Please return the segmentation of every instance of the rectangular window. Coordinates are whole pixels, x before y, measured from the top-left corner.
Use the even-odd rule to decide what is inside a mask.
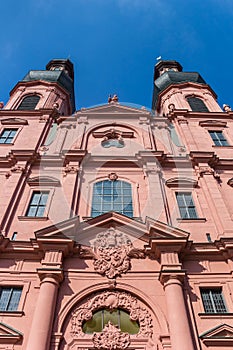
[[[221,288],[207,289],[202,288],[201,291],[201,295],[204,308],[205,312],[208,313],[227,313],[227,309],[224,301]]]
[[[209,131],[209,133],[214,143],[214,145],[219,146],[229,146],[229,145],[222,131]]]
[[[188,192],[177,192],[176,195],[176,197],[178,205],[181,218],[186,219],[194,219],[198,218],[194,202],[192,198],[192,194]]]
[[[21,295],[22,291],[22,288],[20,287],[1,287],[0,290],[0,311],[17,311]]]
[[[31,217],[43,217],[44,215],[45,210],[48,198],[49,192],[50,191],[34,191],[31,198],[26,214],[26,216]]]
[[[14,129],[7,128],[3,130],[0,136],[0,144],[10,144],[12,143],[14,138],[16,134],[18,129],[12,128]]]

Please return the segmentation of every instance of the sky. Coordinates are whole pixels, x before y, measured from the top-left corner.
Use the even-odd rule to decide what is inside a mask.
[[[116,93],[119,97],[119,102],[128,102],[151,107],[153,84],[153,72],[157,57],[161,56],[165,60],[169,59],[176,60],[182,65],[184,71],[198,71],[201,75],[217,94],[220,107],[224,103],[229,104],[233,107],[233,96],[232,91],[233,71],[232,67],[233,59],[233,0],[65,0],[1,0],[0,43],[0,58],[1,70],[0,101],[7,102],[11,90],[26,74],[30,70],[45,69],[46,64],[53,58],[68,58],[74,63],[76,108],[88,107],[107,102],[108,95]]]

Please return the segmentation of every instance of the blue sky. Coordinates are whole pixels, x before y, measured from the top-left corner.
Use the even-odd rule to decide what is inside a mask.
[[[118,93],[120,101],[136,103],[149,107],[151,106],[153,82],[153,69],[156,62],[156,57],[160,56],[164,59],[174,59],[181,63],[185,71],[198,71],[217,94],[220,105],[227,103],[233,107],[233,98],[232,89],[233,71],[232,67],[233,57],[233,0],[65,0],[1,0],[0,57],[1,71],[0,100],[7,101],[10,91],[19,80],[31,69],[43,69],[49,60],[53,58],[70,58],[75,67],[75,80],[76,108],[86,107],[107,102],[108,93]]]

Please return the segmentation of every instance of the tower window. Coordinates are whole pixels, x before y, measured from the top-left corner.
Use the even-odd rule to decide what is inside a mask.
[[[18,129],[12,128],[14,129],[8,128],[7,128],[3,130],[0,136],[0,144],[12,144],[14,138],[16,134]]]
[[[221,131],[209,131],[209,133],[214,143],[214,145],[219,146],[227,146],[229,145],[228,142],[223,134],[223,132]]]
[[[37,95],[28,95],[30,96],[26,96],[21,102],[17,109],[20,110],[34,110],[36,107],[40,99],[41,98]]]
[[[205,288],[201,289],[201,295],[204,308],[205,312],[208,313],[227,313],[227,311],[225,303],[223,297],[221,288],[207,289],[206,288],[204,289]]]
[[[110,310],[104,309],[98,311],[94,313],[91,320],[86,321],[83,325],[83,329],[84,333],[88,334],[92,334],[95,332],[101,332],[105,326],[106,325],[107,325],[109,321],[114,325],[118,327],[122,332],[132,334],[137,334],[139,331],[139,325],[136,321],[132,321],[129,316],[128,312],[125,311],[121,309]]]
[[[190,106],[192,111],[197,112],[209,112],[208,108],[207,107],[204,102],[200,98],[196,97],[187,97],[187,100]]]
[[[45,210],[48,198],[49,192],[47,191],[34,191],[31,198],[26,214],[26,216],[31,217],[43,217],[44,215]]]
[[[20,287],[4,287],[0,288],[0,311],[17,311],[21,295],[22,291],[22,288]]]
[[[94,183],[93,190],[92,204],[91,215],[93,218],[101,214],[111,211],[115,211],[123,214],[130,217],[134,217],[133,216],[132,193],[131,184],[124,181],[114,180],[116,181],[106,180]]]
[[[192,194],[188,192],[177,192],[176,195],[177,203],[178,205],[181,218],[186,219],[194,219],[198,218],[194,202],[192,196]]]

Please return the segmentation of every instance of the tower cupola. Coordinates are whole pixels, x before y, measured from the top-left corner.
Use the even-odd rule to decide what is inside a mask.
[[[47,65],[46,66],[46,70],[55,71],[63,71],[67,74],[68,74],[71,79],[74,80],[74,74],[73,63],[68,59],[54,59],[50,61],[49,61]]]
[[[183,68],[177,61],[171,60],[161,60],[155,65],[154,74],[154,80],[156,79],[164,73],[168,71],[172,71],[181,72]]]

